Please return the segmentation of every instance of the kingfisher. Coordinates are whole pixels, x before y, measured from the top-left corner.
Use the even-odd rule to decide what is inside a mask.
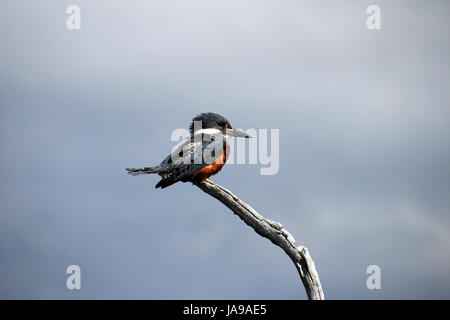
[[[165,188],[177,182],[189,182],[198,183],[219,172],[227,161],[230,151],[230,147],[227,138],[234,137],[251,138],[248,134],[240,130],[234,129],[226,118],[218,114],[209,112],[210,113],[201,113],[193,118],[189,128],[190,136],[158,165],[153,167],[135,168],[126,168],[129,175],[156,174],[160,175],[162,178],[155,186],[155,188]]]

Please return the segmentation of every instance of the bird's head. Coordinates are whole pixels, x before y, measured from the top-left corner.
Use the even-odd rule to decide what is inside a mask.
[[[236,129],[233,129],[229,121],[224,117],[220,115],[213,113],[202,113],[193,118],[190,128],[191,135],[202,133],[209,134],[221,134],[227,137],[239,137],[250,138],[250,136],[244,132]]]

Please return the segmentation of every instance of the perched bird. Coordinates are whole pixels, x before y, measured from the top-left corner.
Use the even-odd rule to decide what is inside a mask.
[[[206,179],[220,171],[227,160],[229,155],[230,149],[226,139],[230,137],[236,137],[251,138],[245,132],[234,129],[226,118],[214,113],[203,113],[193,118],[190,128],[190,137],[184,143],[168,156],[158,165],[153,167],[135,168],[126,168],[127,172],[131,175],[152,174],[159,174],[162,178],[155,186],[155,188],[165,188],[179,181],[186,182],[199,182]]]

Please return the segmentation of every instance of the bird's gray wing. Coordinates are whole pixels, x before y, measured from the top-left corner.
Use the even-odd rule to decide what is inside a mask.
[[[213,141],[210,140],[202,141],[189,140],[183,144],[162,161],[158,168],[158,173],[162,176],[163,180],[159,182],[161,183],[169,185],[179,181],[188,181],[193,175],[204,167],[212,163],[224,150],[225,140],[222,136],[215,136]]]

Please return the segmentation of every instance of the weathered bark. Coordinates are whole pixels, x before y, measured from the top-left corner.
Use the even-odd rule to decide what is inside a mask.
[[[307,249],[302,246],[295,247],[295,240],[292,236],[280,223],[264,218],[251,207],[228,190],[208,179],[202,182],[194,184],[202,190],[220,201],[242,219],[246,224],[250,226],[260,235],[268,239],[277,246],[281,247],[294,263],[297,269],[306,291],[307,295],[310,300],[323,300],[324,296],[319,277],[312,259]]]

